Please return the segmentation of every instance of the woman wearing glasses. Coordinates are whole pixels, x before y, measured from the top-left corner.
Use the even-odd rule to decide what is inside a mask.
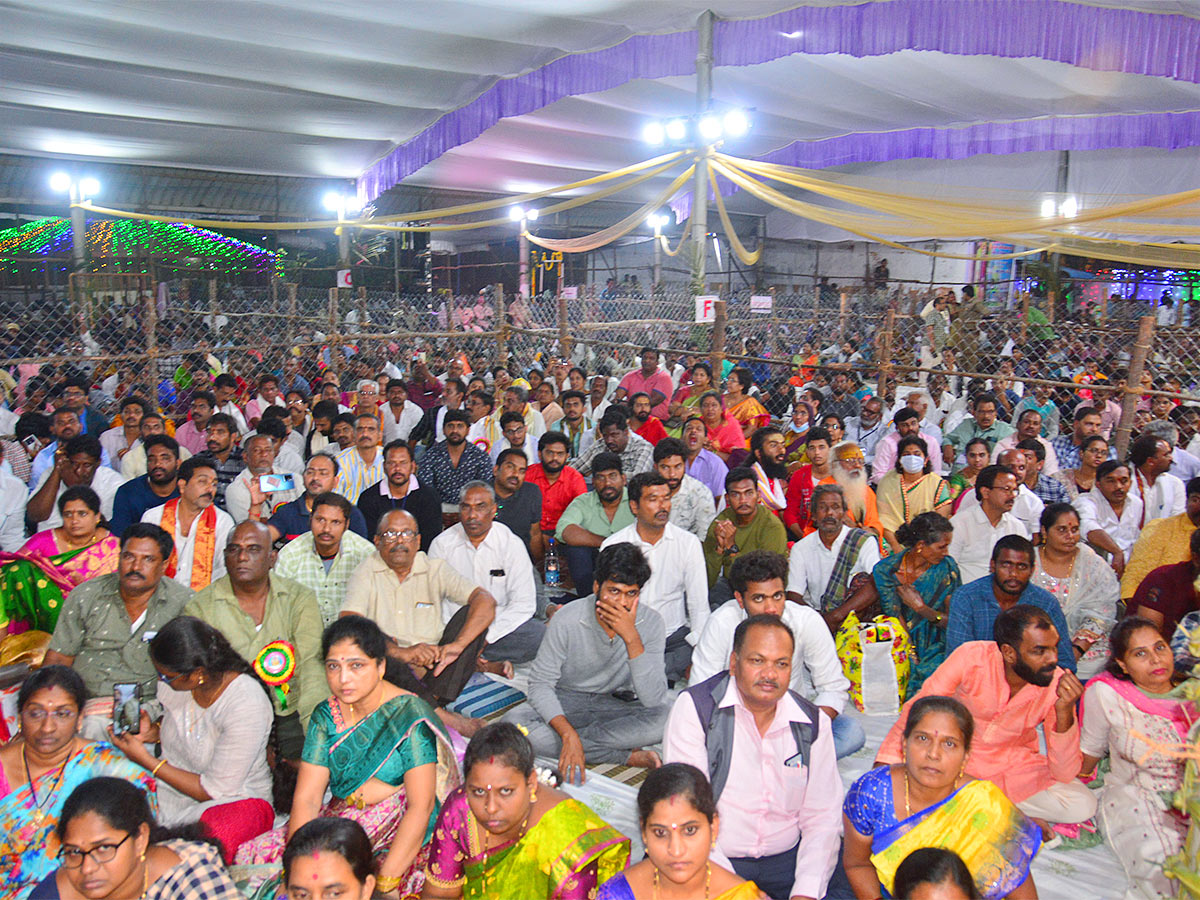
[[[127,900],[134,897],[151,900],[240,900],[241,894],[224,867],[218,851],[208,843],[182,839],[183,833],[173,833],[157,826],[145,793],[137,786],[117,777],[97,777],[82,784],[67,796],[57,828],[59,870],[46,877],[30,894],[30,900]]]
[[[3,874],[4,897],[19,900],[27,898],[35,885],[55,869],[58,843],[53,834],[65,801],[75,787],[96,776],[109,775],[128,780],[144,790],[153,791],[154,780],[107,743],[86,741],[77,734],[80,712],[87,695],[83,679],[70,667],[53,665],[36,670],[24,682],[18,696],[18,711],[21,730],[18,736],[0,749],[0,870]]]
[[[270,829],[274,821],[273,780],[267,757],[267,744],[275,738],[273,710],[267,687],[218,630],[194,617],[182,616],[167,623],[150,642],[150,655],[160,682],[157,695],[164,709],[162,722],[153,724],[143,715],[141,730],[112,736],[113,744],[157,779],[160,818],[167,827],[199,820],[220,843],[224,858],[231,862],[238,845]],[[286,812],[290,804],[290,790],[280,783],[278,808]],[[148,746],[161,741],[162,758],[155,757]],[[278,771],[282,777],[289,768],[281,765]]]

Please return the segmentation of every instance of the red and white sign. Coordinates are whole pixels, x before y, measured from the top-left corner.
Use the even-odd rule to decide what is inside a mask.
[[[715,304],[719,298],[717,295],[701,295],[695,297],[695,323],[699,324],[715,322]]]
[[[340,288],[352,288],[352,269],[344,269],[337,272],[337,286]]]
[[[562,298],[573,300],[578,298],[578,286],[563,286],[561,294]]]

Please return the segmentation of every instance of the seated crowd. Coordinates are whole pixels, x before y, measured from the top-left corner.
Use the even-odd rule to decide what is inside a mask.
[[[294,358],[249,382],[197,366],[178,421],[130,386],[107,423],[85,378],[54,383],[15,422],[17,442],[1,442],[0,600],[8,637],[45,651],[18,691],[16,733],[0,720],[0,858],[10,898],[428,897],[691,898],[1037,897],[1030,866],[1042,847],[1097,833],[1125,866],[1130,899],[1172,893],[1162,863],[1183,846],[1184,828],[1163,798],[1182,785],[1183,762],[1160,748],[1185,741],[1196,712],[1180,693],[1171,641],[1200,619],[1200,485],[1171,410],[1158,403],[1120,461],[1092,395],[1063,398],[970,381],[958,398],[941,375],[895,402],[856,388],[849,369],[798,370],[779,396],[766,396],[747,367],[722,372],[648,348],[621,380],[556,363],[547,372],[473,369],[465,357],[410,372],[355,356],[347,377],[304,378]],[[863,662],[877,629],[904,636],[889,699],[902,707],[868,774],[844,787],[837,761],[863,749],[867,736],[851,708],[879,701]],[[631,859],[629,839],[568,793],[597,765],[646,767],[636,804],[645,858]],[[454,708],[474,679],[512,680],[520,666],[528,699],[489,724]]]

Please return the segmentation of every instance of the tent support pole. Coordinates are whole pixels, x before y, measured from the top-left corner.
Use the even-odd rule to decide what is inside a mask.
[[[703,160],[697,158],[693,181],[692,242],[693,261],[692,272],[693,289],[697,293],[704,293],[706,276],[706,256],[708,172]],[[696,109],[698,117],[707,112],[711,102],[712,93],[713,46],[714,14],[707,9],[699,17],[697,27],[698,44],[696,62]],[[702,146],[697,142],[697,150]]]

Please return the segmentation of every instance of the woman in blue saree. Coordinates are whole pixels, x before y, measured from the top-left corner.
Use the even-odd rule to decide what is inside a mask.
[[[144,791],[153,809],[155,805],[155,779],[106,742],[90,742],[77,735],[80,712],[87,696],[82,678],[73,669],[63,666],[48,666],[34,671],[23,683],[18,698],[20,734],[0,749],[0,870],[3,874],[1,895],[10,900],[24,900],[42,880],[57,869],[59,844],[55,830],[64,802],[77,786],[97,776],[114,776],[133,783]]]
[[[957,564],[948,554],[953,530],[950,520],[937,513],[927,511],[897,529],[897,537],[906,548],[903,552],[886,557],[876,564],[872,572],[884,616],[898,617],[904,624],[912,640],[914,652],[907,689],[908,696],[914,695],[928,676],[944,661],[946,653],[945,636],[951,595],[962,584]]]
[[[953,851],[966,864],[982,897],[989,900],[1037,898],[1037,893],[1029,868],[1041,844],[1041,828],[1023,814],[989,781],[972,779],[963,774],[974,728],[970,712],[956,699],[929,695],[912,704],[904,734],[904,763],[874,768],[854,782],[844,798],[844,869],[857,899],[891,897],[898,866],[917,848],[932,847]]]

